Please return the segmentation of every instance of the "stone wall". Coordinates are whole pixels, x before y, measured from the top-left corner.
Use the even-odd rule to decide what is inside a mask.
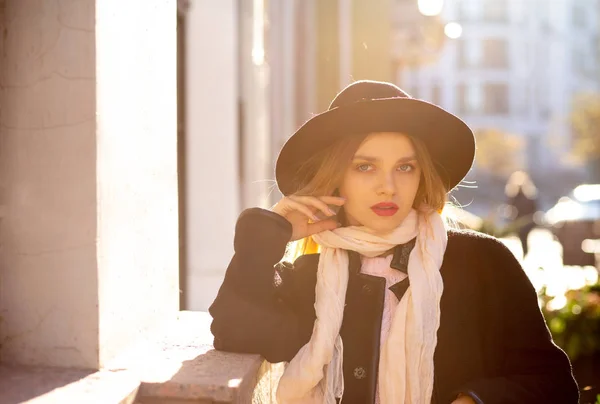
[[[0,58],[0,185],[5,212],[0,229],[0,360],[5,363],[35,364],[97,368],[157,324],[175,316],[178,309],[178,270],[176,117],[175,0],[146,1],[142,0],[5,0],[0,2],[2,50]]]

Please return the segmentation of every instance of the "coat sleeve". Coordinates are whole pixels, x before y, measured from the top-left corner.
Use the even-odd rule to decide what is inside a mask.
[[[487,303],[488,307],[494,308],[487,311],[488,333],[495,333],[487,339],[494,340],[501,348],[497,363],[501,364],[492,377],[472,381],[458,391],[470,395],[478,404],[547,403],[575,404],[579,402],[579,390],[573,376],[570,362],[566,354],[554,343],[537,302],[537,294],[518,261],[506,246],[496,239],[489,238],[481,241],[489,244],[481,249],[489,252],[486,261],[492,263],[488,283],[485,287],[485,293],[493,297]]]
[[[310,337],[311,325],[299,316],[287,299],[285,290],[290,279],[291,264],[278,264],[284,254],[286,246],[291,237],[292,227],[288,221],[275,213],[257,208],[253,208],[242,212],[237,222],[234,240],[234,255],[227,269],[224,281],[215,300],[209,308],[209,312],[212,316],[211,331],[214,337],[214,349],[234,352],[259,354],[272,363],[290,361]]]

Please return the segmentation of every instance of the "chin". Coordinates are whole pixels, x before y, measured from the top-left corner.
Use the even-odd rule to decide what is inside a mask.
[[[377,216],[368,222],[365,226],[370,228],[375,231],[379,233],[385,233],[390,232],[394,230],[402,224],[407,215],[403,215],[398,211],[394,216],[388,217],[381,217]]]
[[[401,225],[408,213],[404,214],[398,212],[394,215],[385,217],[377,215],[371,211],[367,212],[360,212],[362,213],[359,218],[358,215],[354,216],[350,221],[349,225],[363,226],[377,233],[387,233],[392,231]]]
[[[387,218],[382,220],[371,221],[367,224],[365,226],[378,233],[387,233],[392,231],[398,227],[401,223],[403,222],[394,218]]]

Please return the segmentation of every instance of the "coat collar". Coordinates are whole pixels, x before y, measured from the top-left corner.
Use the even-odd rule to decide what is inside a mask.
[[[404,244],[397,245],[394,249],[393,256],[390,265],[391,268],[398,270],[408,275],[408,264],[410,253],[416,244],[416,237],[410,241]],[[349,269],[351,274],[356,274],[360,273],[361,265],[360,254],[355,251],[348,251],[349,261]]]
[[[416,237],[407,243],[399,245],[395,247],[392,259],[390,265],[390,267],[400,271],[408,275],[408,264],[410,253],[416,244]],[[350,274],[356,274],[360,273],[361,265],[360,254],[354,251],[349,251],[349,268]],[[393,285],[389,288],[396,296],[400,300],[410,285],[409,278],[407,277],[403,280]]]
[[[390,266],[390,267],[398,270],[408,275],[408,263],[410,254],[416,244],[416,237],[406,244],[398,245],[395,250]],[[410,284],[408,276],[401,281],[396,283],[389,288],[396,296],[400,301]]]

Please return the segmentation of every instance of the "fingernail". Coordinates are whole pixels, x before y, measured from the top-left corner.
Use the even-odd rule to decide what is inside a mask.
[[[339,222],[335,223],[337,224],[337,227],[342,227],[342,224]]]
[[[332,216],[337,214],[335,211],[330,208],[328,208],[328,210],[330,214],[331,216],[332,214]]]
[[[312,215],[312,219],[315,221],[319,221],[320,220],[316,215]]]

